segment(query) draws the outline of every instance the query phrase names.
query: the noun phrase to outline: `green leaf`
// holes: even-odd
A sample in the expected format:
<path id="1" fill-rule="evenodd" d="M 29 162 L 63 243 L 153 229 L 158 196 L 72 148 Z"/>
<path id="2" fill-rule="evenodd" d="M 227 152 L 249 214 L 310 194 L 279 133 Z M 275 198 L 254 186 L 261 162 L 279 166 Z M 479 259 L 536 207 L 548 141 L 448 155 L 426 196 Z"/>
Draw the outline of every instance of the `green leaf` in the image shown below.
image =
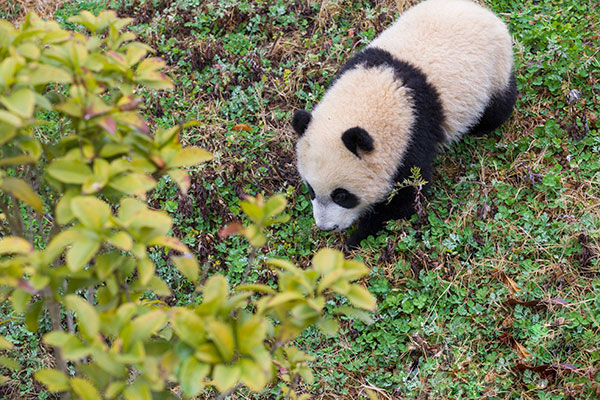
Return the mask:
<path id="1" fill-rule="evenodd" d="M 72 247 L 67 251 L 66 256 L 67 267 L 68 267 L 70 271 L 75 272 L 80 270 L 90 261 L 100 248 L 100 241 L 85 237 L 80 237 L 72 243 Z"/>
<path id="2" fill-rule="evenodd" d="M 46 172 L 52 177 L 61 182 L 75 184 L 83 184 L 87 178 L 92 176 L 92 170 L 84 163 L 77 160 L 59 159 L 54 161 L 47 167 Z"/>
<path id="3" fill-rule="evenodd" d="M 68 360 L 78 360 L 90 354 L 90 349 L 82 344 L 80 340 L 73 334 L 60 331 L 52 331 L 43 336 L 43 341 L 44 343 L 51 346 L 60 347 L 63 357 Z"/>
<path id="4" fill-rule="evenodd" d="M 241 374 L 241 368 L 237 365 L 230 366 L 219 364 L 214 367 L 213 376 L 213 384 L 219 392 L 223 393 L 231 389 L 237 384 Z"/>
<path id="5" fill-rule="evenodd" d="M 9 254 L 13 253 L 20 254 L 27 254 L 33 252 L 33 247 L 28 241 L 24 239 L 19 237 L 10 236 L 0 240 L 0 254 Z"/>
<path id="6" fill-rule="evenodd" d="M 267 217 L 271 218 L 284 211 L 287 204 L 287 200 L 283 194 L 278 194 L 269 198 L 266 202 L 264 208 L 264 212 Z"/>
<path id="7" fill-rule="evenodd" d="M 197 262 L 193 254 L 189 253 L 180 256 L 175 256 L 171 257 L 172 261 L 180 272 L 189 280 L 194 283 L 198 280 L 199 274 L 199 267 Z"/>
<path id="8" fill-rule="evenodd" d="M 207 335 L 213 342 L 219 351 L 220 354 L 224 361 L 229 362 L 233 359 L 235 348 L 235 342 L 233 330 L 231 326 L 215 319 L 207 320 Z"/>
<path id="9" fill-rule="evenodd" d="M 67 295 L 65 298 L 65 304 L 67 308 L 71 310 L 76 314 L 78 322 L 78 327 L 83 336 L 93 342 L 98 336 L 100 325 L 100 319 L 94 307 L 82 298 L 76 295 Z"/>
<path id="10" fill-rule="evenodd" d="M 335 319 L 323 317 L 317 322 L 316 326 L 327 336 L 334 336 L 337 332 L 339 328 L 339 324 L 338 323 Z"/>
<path id="11" fill-rule="evenodd" d="M 348 317 L 352 318 L 357 319 L 368 325 L 369 325 L 375 322 L 369 313 L 365 311 L 356 309 L 352 307 L 346 306 L 342 306 L 337 308 L 334 312 L 336 314 L 342 314 Z"/>
<path id="12" fill-rule="evenodd" d="M 134 319 L 132 322 L 127 325 L 120 335 L 123 339 L 123 346 L 125 349 L 129 349 L 131 345 L 138 341 L 146 340 L 164 326 L 167 318 L 166 314 L 160 310 L 156 310 L 147 313 Z"/>
<path id="13" fill-rule="evenodd" d="M 190 356 L 184 361 L 179 368 L 178 375 L 179 382 L 183 391 L 186 396 L 192 397 L 200 394 L 205 385 L 204 380 L 210 371 L 210 366 L 207 364 L 199 362 L 194 356 Z"/>
<path id="14" fill-rule="evenodd" d="M 92 196 L 79 196 L 73 198 L 70 203 L 71 207 L 71 211 L 80 222 L 89 229 L 96 230 L 100 230 L 107 221 L 111 213 L 110 207 L 104 202 Z"/>
<path id="15" fill-rule="evenodd" d="M 42 369 L 35 372 L 34 374 L 34 378 L 46 386 L 50 392 L 62 392 L 70 390 L 69 378 L 61 371 L 54 369 Z"/>
<path id="16" fill-rule="evenodd" d="M 33 114 L 35 103 L 35 98 L 34 93 L 31 89 L 24 88 L 15 91 L 7 97 L 0 97 L 0 101 L 9 111 L 18 115 L 23 118 L 30 118 Z"/>
<path id="17" fill-rule="evenodd" d="M 40 317 L 44 309 L 45 300 L 39 300 L 29 305 L 29 306 L 25 315 L 25 322 L 27 329 L 31 332 L 35 332 L 38 330 Z"/>
<path id="18" fill-rule="evenodd" d="M 193 146 L 188 146 L 178 151 L 175 155 L 167 164 L 167 168 L 176 168 L 193 166 L 210 160 L 212 159 L 212 154 L 209 152 L 201 148 Z"/>
<path id="19" fill-rule="evenodd" d="M 138 379 L 131 385 L 127 386 L 123 392 L 123 394 L 126 400 L 152 400 L 152 394 L 150 388 L 148 384 Z"/>
<path id="20" fill-rule="evenodd" d="M 376 309 L 376 300 L 367 289 L 362 286 L 357 284 L 353 284 L 345 295 L 351 303 L 355 306 L 366 310 L 375 311 Z"/>
<path id="21" fill-rule="evenodd" d="M 101 396 L 96 388 L 92 383 L 87 380 L 77 377 L 73 377 L 70 381 L 71 386 L 74 392 L 83 400 L 102 400 Z"/>

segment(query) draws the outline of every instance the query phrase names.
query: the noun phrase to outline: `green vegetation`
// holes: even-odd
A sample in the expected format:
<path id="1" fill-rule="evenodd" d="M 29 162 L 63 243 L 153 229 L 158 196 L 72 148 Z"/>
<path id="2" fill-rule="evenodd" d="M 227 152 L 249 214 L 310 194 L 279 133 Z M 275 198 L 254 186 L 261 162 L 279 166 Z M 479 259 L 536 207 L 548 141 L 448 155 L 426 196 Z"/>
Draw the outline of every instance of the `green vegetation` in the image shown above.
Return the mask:
<path id="1" fill-rule="evenodd" d="M 337 335 L 327 338 L 311 326 L 295 341 L 299 349 L 316 358 L 309 362 L 315 381 L 305 380 L 295 388 L 316 398 L 366 398 L 368 388 L 382 399 L 412 398 L 589 399 L 600 393 L 600 211 L 600 134 L 600 57 L 600 7 L 593 2 L 570 0 L 482 1 L 507 22 L 515 40 L 516 74 L 520 97 L 512 119 L 497 132 L 482 138 L 469 137 L 443 151 L 438 158 L 435 180 L 421 216 L 390 223 L 388 231 L 363 243 L 363 248 L 351 254 L 371 268 L 363 282 L 377 299 L 378 309 L 370 325 L 359 320 L 342 320 Z M 251 2 L 215 1 L 130 0 L 109 4 L 122 17 L 134 17 L 131 29 L 164 60 L 175 87 L 171 92 L 143 91 L 148 124 L 166 129 L 188 120 L 200 121 L 180 134 L 181 142 L 211 150 L 214 160 L 192 169 L 187 195 L 180 192 L 170 177 L 162 177 L 147 199 L 152 207 L 167 210 L 173 221 L 172 232 L 198 258 L 200 280 L 221 272 L 233 287 L 245 282 L 274 285 L 278 279 L 269 268 L 247 268 L 272 256 L 285 257 L 306 268 L 316 250 L 326 246 L 341 247 L 346 234 L 325 234 L 314 228 L 308 196 L 294 170 L 293 135 L 288 122 L 293 109 L 315 105 L 341 64 L 384 29 L 410 1 L 255 1 Z M 2 370 L 10 379 L 0 390 L 8 398 L 47 398 L 53 396 L 32 378 L 35 371 L 51 366 L 51 350 L 24 327 L 25 318 L 5 302 L 0 305 L 3 315 L 0 333 L 15 346 L 8 354 L 21 364 L 17 371 Z M 290 221 L 267 229 L 266 244 L 256 251 L 240 236 L 217 235 L 224 226 L 242 217 L 241 197 L 285 193 Z M 172 289 L 172 296 L 160 299 L 173 307 L 202 302 L 192 283 L 173 267 L 168 253 L 158 248 L 148 253 L 161 279 Z M 73 28 L 66 19 L 85 8 L 97 13 L 107 2 L 91 0 L 68 2 L 54 14 L 63 27 Z M 39 116 L 48 123 L 35 129 L 40 140 L 55 141 L 68 124 L 53 113 Z M 280 392 L 276 383 L 261 396 L 243 391 L 231 398 L 273 398 Z M 330 314 L 343 302 L 329 300 L 323 307 Z M 40 318 L 40 330 L 50 330 L 50 319 Z M 239 232 L 239 227 L 229 225 L 229 232 Z M 244 226 L 253 223 L 243 216 Z"/>

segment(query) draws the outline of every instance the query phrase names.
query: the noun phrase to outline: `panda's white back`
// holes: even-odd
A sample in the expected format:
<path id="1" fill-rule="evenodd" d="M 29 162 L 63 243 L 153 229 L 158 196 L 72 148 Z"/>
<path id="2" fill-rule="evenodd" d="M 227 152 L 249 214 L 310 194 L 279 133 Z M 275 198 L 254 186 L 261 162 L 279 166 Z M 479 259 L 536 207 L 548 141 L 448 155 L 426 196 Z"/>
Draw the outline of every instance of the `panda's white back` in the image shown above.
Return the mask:
<path id="1" fill-rule="evenodd" d="M 513 61 L 511 37 L 504 23 L 490 11 L 468 0 L 427 0 L 405 11 L 396 22 L 368 45 L 388 51 L 396 58 L 410 63 L 420 68 L 439 93 L 445 115 L 443 126 L 448 141 L 455 141 L 478 121 L 493 94 L 506 88 L 512 72 Z"/>

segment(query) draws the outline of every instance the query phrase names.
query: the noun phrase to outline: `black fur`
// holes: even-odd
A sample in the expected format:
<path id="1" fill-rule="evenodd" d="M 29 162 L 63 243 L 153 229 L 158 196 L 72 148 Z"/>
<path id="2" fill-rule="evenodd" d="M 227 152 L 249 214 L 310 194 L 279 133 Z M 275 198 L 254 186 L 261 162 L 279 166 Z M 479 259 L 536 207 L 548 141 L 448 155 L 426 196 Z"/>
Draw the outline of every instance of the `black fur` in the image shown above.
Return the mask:
<path id="1" fill-rule="evenodd" d="M 367 48 L 355 56 L 343 67 L 334 80 L 338 79 L 346 72 L 360 66 L 368 68 L 373 68 L 381 66 L 393 68 L 397 79 L 405 86 L 411 89 L 415 110 L 415 121 L 410 131 L 410 143 L 401 165 L 396 172 L 394 180 L 398 183 L 411 176 L 411 167 L 420 167 L 421 176 L 431 183 L 433 172 L 433 161 L 436 154 L 438 144 L 446 140 L 441 126 L 444 120 L 444 114 L 439 95 L 436 89 L 428 82 L 426 77 L 420 69 L 406 62 L 398 60 L 385 50 L 374 48 Z M 389 202 L 385 201 L 374 205 L 371 211 L 361 217 L 357 229 L 345 244 L 349 247 L 357 247 L 364 238 L 376 233 L 383 228 L 385 222 L 394 219 L 409 218 L 414 212 L 415 190 L 411 187 L 407 187 L 400 190 Z M 430 185 L 429 182 L 424 189 L 426 191 Z"/>
<path id="2" fill-rule="evenodd" d="M 296 133 L 300 136 L 302 136 L 306 130 L 312 118 L 311 114 L 304 110 L 298 110 L 294 112 L 292 120 L 292 125 Z"/>
<path id="3" fill-rule="evenodd" d="M 374 149 L 373 140 L 367 131 L 359 127 L 355 127 L 345 131 L 342 136 L 342 140 L 345 146 L 353 153 L 359 158 L 361 158 L 360 154 L 358 153 L 358 149 L 366 152 L 370 152 Z"/>
<path id="4" fill-rule="evenodd" d="M 341 188 L 337 188 L 331 193 L 331 197 L 334 202 L 335 203 L 342 207 L 349 209 L 356 207 L 359 203 L 359 200 L 357 196 L 345 189 Z"/>
<path id="5" fill-rule="evenodd" d="M 518 95 L 514 73 L 513 71 L 508 85 L 505 90 L 492 96 L 480 120 L 469 130 L 469 134 L 480 136 L 484 135 L 496 129 L 510 117 Z"/>

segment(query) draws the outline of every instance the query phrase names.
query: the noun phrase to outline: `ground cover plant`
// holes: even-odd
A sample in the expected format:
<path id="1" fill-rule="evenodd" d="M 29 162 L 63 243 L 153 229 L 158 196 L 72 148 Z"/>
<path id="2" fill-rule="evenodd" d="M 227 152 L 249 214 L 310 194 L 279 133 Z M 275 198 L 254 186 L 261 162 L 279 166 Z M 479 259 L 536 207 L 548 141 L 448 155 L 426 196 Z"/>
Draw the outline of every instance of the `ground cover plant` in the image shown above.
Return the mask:
<path id="1" fill-rule="evenodd" d="M 600 314 L 599 217 L 600 139 L 598 132 L 600 85 L 600 6 L 595 2 L 534 0 L 520 1 L 483 1 L 507 22 L 515 40 L 516 75 L 520 96 L 512 120 L 498 131 L 482 138 L 469 138 L 449 148 L 438 157 L 435 180 L 424 214 L 409 221 L 392 222 L 387 233 L 369 239 L 353 255 L 371 268 L 365 282 L 379 302 L 373 325 L 351 320 L 342 322 L 338 334 L 328 338 L 310 328 L 296 341 L 300 349 L 317 357 L 311 364 L 315 380 L 299 388 L 315 398 L 362 398 L 369 389 L 381 398 L 593 399 L 600 392 Z M 239 201 L 244 195 L 284 193 L 288 201 L 289 223 L 272 228 L 273 236 L 256 256 L 282 255 L 307 267 L 316 248 L 341 245 L 344 234 L 324 234 L 314 229 L 308 196 L 294 170 L 293 136 L 287 125 L 292 111 L 316 103 L 340 65 L 390 23 L 412 1 L 274 1 L 85 1 L 66 2 L 53 16 L 64 27 L 74 28 L 67 19 L 84 8 L 96 13 L 108 6 L 121 16 L 134 18 L 131 29 L 163 58 L 176 87 L 170 92 L 145 94 L 145 115 L 151 126 L 172 126 L 187 119 L 201 122 L 180 135 L 184 143 L 209 149 L 215 158 L 192 175 L 186 196 L 164 178 L 149 198 L 150 205 L 167 210 L 174 222 L 172 232 L 198 257 L 201 277 L 222 272 L 232 284 L 273 281 L 266 270 L 246 270 L 250 247 L 241 236 L 219 237 L 219 229 L 241 217 Z M 5 303 L 0 333 L 14 344 L 21 369 L 15 372 L 3 371 L 10 379 L 0 390 L 8 398 L 45 398 L 52 396 L 32 378 L 33 373 L 52 364 L 50 349 L 23 327 L 23 315 L 10 311 Z M 192 284 L 174 269 L 164 251 L 150 254 L 162 279 L 173 289 L 168 303 L 182 306 L 198 300 Z M 277 389 L 258 395 L 241 391 L 230 398 L 274 398 Z M 4 18 L 22 17 L 4 13 Z"/>

